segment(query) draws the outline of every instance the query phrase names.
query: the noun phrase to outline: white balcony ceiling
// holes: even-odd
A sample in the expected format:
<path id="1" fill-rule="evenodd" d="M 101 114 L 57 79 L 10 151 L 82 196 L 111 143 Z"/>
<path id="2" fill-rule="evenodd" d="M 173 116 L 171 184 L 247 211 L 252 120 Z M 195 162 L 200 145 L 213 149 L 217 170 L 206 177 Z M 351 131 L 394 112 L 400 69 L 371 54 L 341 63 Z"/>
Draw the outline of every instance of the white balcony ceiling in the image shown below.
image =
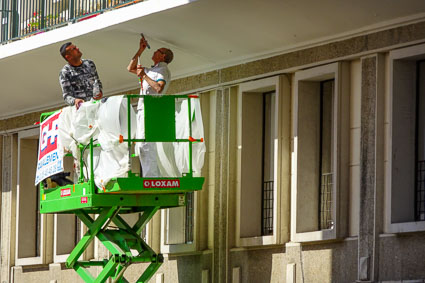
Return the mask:
<path id="1" fill-rule="evenodd" d="M 10 117 L 51 106 L 63 105 L 57 74 L 65 62 L 60 56 L 58 51 L 61 44 L 67 41 L 71 41 L 77 44 L 83 53 L 83 57 L 93 59 L 97 66 L 106 94 L 138 87 L 134 76 L 126 71 L 126 65 L 137 49 L 140 31 L 144 33 L 152 47 L 142 59 L 147 65 L 151 64 L 150 56 L 154 50 L 162 46 L 169 47 L 175 52 L 175 60 L 170 66 L 174 78 L 182 77 L 281 53 L 296 48 L 327 41 L 425 18 L 425 0 L 402 0 L 302 0 L 200 0 L 196 1 L 184 0 L 151 0 L 102 14 L 94 18 L 8 44 L 0 46 L 0 94 L 3 102 L 0 106 L 0 118 Z"/>

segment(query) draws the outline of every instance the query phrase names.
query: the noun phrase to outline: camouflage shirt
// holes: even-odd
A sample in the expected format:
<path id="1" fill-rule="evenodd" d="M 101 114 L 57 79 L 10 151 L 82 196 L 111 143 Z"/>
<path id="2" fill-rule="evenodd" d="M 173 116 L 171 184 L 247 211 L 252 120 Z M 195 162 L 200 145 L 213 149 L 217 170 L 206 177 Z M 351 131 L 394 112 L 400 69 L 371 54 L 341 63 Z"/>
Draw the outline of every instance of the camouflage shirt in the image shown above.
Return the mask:
<path id="1" fill-rule="evenodd" d="M 99 79 L 97 72 L 96 67 L 93 61 L 83 59 L 81 65 L 76 67 L 69 64 L 65 65 L 60 72 L 59 76 L 59 80 L 62 90 L 63 96 L 65 103 L 71 106 L 75 104 L 75 98 L 83 99 L 85 101 L 91 100 L 89 99 L 93 97 L 93 85 L 96 79 L 99 84 L 99 90 L 102 91 L 102 85 Z"/>

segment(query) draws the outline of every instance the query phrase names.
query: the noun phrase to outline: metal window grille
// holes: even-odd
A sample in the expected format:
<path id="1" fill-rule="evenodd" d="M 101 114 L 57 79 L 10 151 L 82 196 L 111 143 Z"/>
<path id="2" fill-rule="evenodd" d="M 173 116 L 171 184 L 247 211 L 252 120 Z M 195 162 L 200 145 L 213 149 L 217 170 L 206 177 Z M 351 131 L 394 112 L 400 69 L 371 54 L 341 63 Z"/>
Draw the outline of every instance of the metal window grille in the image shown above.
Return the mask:
<path id="1" fill-rule="evenodd" d="M 420 60 L 416 62 L 416 93 L 415 136 L 415 180 L 414 203 L 414 213 L 415 221 L 425 221 L 425 153 L 423 145 L 424 145 L 425 141 L 423 137 L 425 132 L 423 120 L 425 116 L 424 101 L 425 97 L 423 80 L 425 68 L 425 60 Z"/>
<path id="2" fill-rule="evenodd" d="M 274 159 L 273 155 L 274 149 L 273 145 L 274 135 L 273 123 L 274 117 L 274 104 L 273 102 L 275 91 L 270 91 L 272 92 L 263 93 L 263 110 L 262 141 L 262 177 L 263 183 L 262 187 L 261 208 L 261 236 L 273 235 L 273 210 L 274 192 L 273 159 Z"/>
<path id="3" fill-rule="evenodd" d="M 265 181 L 267 182 L 263 182 L 262 199 L 262 235 L 264 236 L 273 234 L 273 210 L 274 192 L 273 188 L 274 184 L 274 181 Z"/>
<path id="4" fill-rule="evenodd" d="M 327 174 L 322 174 L 321 178 L 320 197 L 320 230 L 328 229 L 332 229 L 334 224 L 332 217 L 332 185 L 333 185 L 332 181 L 333 173 L 325 173 Z"/>
<path id="5" fill-rule="evenodd" d="M 416 188 L 416 192 L 415 219 L 417 221 L 424 221 L 425 219 L 425 160 L 422 160 L 417 162 L 417 172 L 416 177 L 417 175 Z"/>
<path id="6" fill-rule="evenodd" d="M 185 231 L 185 243 L 192 243 L 193 241 L 194 218 L 194 194 L 195 193 L 191 192 L 186 194 L 186 198 L 187 202 L 186 207 L 186 212 Z"/>

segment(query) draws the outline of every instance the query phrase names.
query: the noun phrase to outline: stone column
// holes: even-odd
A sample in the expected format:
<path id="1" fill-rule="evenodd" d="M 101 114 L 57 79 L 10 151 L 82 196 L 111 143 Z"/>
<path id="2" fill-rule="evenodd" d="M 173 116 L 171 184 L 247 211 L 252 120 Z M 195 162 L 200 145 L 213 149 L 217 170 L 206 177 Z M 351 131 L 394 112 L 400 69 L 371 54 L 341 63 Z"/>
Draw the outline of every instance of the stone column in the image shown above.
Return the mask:
<path id="1" fill-rule="evenodd" d="M 214 191 L 214 216 L 213 230 L 213 270 L 212 274 L 214 283 L 226 283 L 229 276 L 228 271 L 229 262 L 228 224 L 229 184 L 230 180 L 229 176 L 230 158 L 229 146 L 230 132 L 230 88 L 217 90 L 216 100 L 215 142 L 215 164 L 214 173 L 215 171 L 214 182 L 215 186 Z"/>
<path id="2" fill-rule="evenodd" d="M 16 222 L 16 197 L 17 193 L 16 186 L 16 173 L 17 165 L 16 167 L 17 155 L 17 140 L 16 135 L 2 136 L 2 161 L 1 165 L 2 169 L 1 206 L 1 215 L 0 238 L 1 251 L 0 272 L 0 283 L 6 283 L 11 282 L 11 276 L 10 271 L 15 262 L 15 244 Z"/>
<path id="3" fill-rule="evenodd" d="M 383 55 L 378 54 L 373 56 L 362 58 L 361 93 L 361 130 L 360 193 L 359 238 L 358 239 L 358 282 L 373 282 L 378 280 L 378 269 L 379 235 L 382 231 L 383 195 L 383 135 L 384 126 L 383 122 L 384 114 L 384 76 L 385 72 Z"/>

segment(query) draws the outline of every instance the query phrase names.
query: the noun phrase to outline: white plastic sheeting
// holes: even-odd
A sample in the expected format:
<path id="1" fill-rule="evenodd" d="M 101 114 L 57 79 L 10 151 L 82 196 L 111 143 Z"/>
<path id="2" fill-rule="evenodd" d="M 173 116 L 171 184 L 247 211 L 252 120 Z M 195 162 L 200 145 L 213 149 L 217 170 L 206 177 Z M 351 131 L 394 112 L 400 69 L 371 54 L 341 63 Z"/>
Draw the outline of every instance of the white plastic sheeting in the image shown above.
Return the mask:
<path id="1" fill-rule="evenodd" d="M 162 177 L 181 177 L 183 173 L 189 173 L 189 145 L 187 142 L 173 143 L 156 143 L 157 149 L 157 159 L 160 172 Z M 188 100 L 185 99 L 181 102 L 180 111 L 176 111 L 176 139 L 188 139 L 190 135 L 189 130 Z M 204 137 L 203 123 L 199 99 L 191 99 L 191 113 L 192 133 L 191 137 L 198 140 Z M 201 175 L 201 170 L 204 163 L 204 157 L 206 150 L 205 142 L 194 142 L 192 145 L 192 165 L 193 175 L 196 177 Z"/>
<path id="2" fill-rule="evenodd" d="M 113 178 L 120 177 L 125 177 L 129 167 L 129 160 L 128 147 L 127 143 L 119 143 L 120 134 L 126 139 L 128 136 L 127 100 L 122 96 L 110 97 L 105 103 L 84 102 L 78 110 L 73 107 L 69 107 L 63 108 L 59 120 L 59 135 L 58 144 L 64 147 L 65 151 L 71 152 L 75 159 L 78 173 L 78 168 L 80 156 L 80 151 L 77 144 L 88 144 L 91 138 L 99 143 L 100 147 L 94 148 L 93 159 L 95 183 L 100 188 L 105 187 L 108 182 Z M 131 137 L 134 138 L 136 133 L 136 116 L 134 111 L 131 107 Z M 84 172 L 86 176 L 90 170 L 90 163 L 89 148 L 87 147 L 84 157 L 87 168 Z"/>
<path id="3" fill-rule="evenodd" d="M 119 143 L 119 136 L 128 137 L 127 108 L 127 100 L 122 96 L 115 96 L 110 98 L 104 103 L 97 103 L 89 102 L 83 103 L 78 111 L 73 107 L 63 107 L 59 120 L 59 127 L 58 144 L 64 148 L 66 152 L 71 152 L 76 161 L 75 163 L 78 167 L 80 152 L 78 144 L 89 144 L 91 137 L 101 145 L 93 149 L 95 183 L 100 188 L 106 187 L 107 183 L 113 178 L 126 176 L 129 169 L 128 143 Z M 189 173 L 189 148 L 188 143 L 163 143 L 157 142 L 157 162 L 162 177 L 180 177 L 184 173 Z M 176 138 L 181 139 L 189 139 L 188 104 L 186 98 L 181 104 L 180 111 L 176 112 Z M 199 99 L 191 99 L 191 108 L 192 138 L 199 139 L 204 138 L 203 124 Z M 204 142 L 194 142 L 192 149 L 192 168 L 195 176 L 200 176 L 203 165 L 206 148 Z M 135 138 L 137 126 L 136 114 L 131 107 L 131 138 Z M 90 170 L 90 164 L 89 147 L 83 156 L 88 169 L 83 171 L 87 174 Z"/>

